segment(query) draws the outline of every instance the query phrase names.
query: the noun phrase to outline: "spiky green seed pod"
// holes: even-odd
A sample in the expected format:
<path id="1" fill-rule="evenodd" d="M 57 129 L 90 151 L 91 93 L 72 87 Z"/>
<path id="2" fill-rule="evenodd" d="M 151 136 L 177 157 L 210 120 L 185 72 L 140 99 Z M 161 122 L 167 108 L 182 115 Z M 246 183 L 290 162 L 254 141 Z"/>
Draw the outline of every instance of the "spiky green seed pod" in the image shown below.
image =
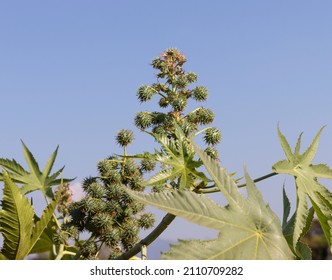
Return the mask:
<path id="1" fill-rule="evenodd" d="M 140 169 L 145 172 L 149 172 L 154 170 L 156 166 L 156 161 L 154 160 L 147 159 L 143 159 L 142 161 L 141 159 L 140 165 Z"/>
<path id="2" fill-rule="evenodd" d="M 218 144 L 221 140 L 222 137 L 221 134 L 220 130 L 216 128 L 212 127 L 210 128 L 209 128 L 205 131 L 204 140 L 207 145 L 214 145 Z"/>
<path id="3" fill-rule="evenodd" d="M 201 101 L 199 102 L 205 101 L 206 101 L 206 100 L 208 96 L 208 90 L 203 86 L 199 86 L 195 88 L 192 90 L 193 98 L 197 101 Z"/>
<path id="4" fill-rule="evenodd" d="M 164 97 L 162 97 L 159 101 L 159 105 L 161 108 L 165 108 L 168 107 L 169 103 L 168 99 L 167 99 Z"/>
<path id="5" fill-rule="evenodd" d="M 133 215 L 134 213 L 133 214 L 133 209 L 127 207 L 123 209 L 123 214 L 125 217 L 129 217 Z"/>
<path id="6" fill-rule="evenodd" d="M 116 141 L 119 145 L 123 147 L 127 146 L 132 143 L 132 142 L 134 139 L 134 135 L 132 131 L 127 129 L 123 129 L 119 131 L 116 137 Z"/>
<path id="7" fill-rule="evenodd" d="M 107 160 L 103 159 L 105 160 L 100 160 L 97 164 L 97 168 L 99 173 L 103 176 L 104 176 L 104 175 L 110 168 L 110 167 Z"/>
<path id="8" fill-rule="evenodd" d="M 101 184 L 97 182 L 92 182 L 94 183 L 89 184 L 87 188 L 86 189 L 87 194 L 92 197 L 95 198 L 102 198 L 104 196 L 105 192 L 105 187 Z"/>
<path id="9" fill-rule="evenodd" d="M 196 118 L 196 122 L 203 125 L 209 124 L 213 122 L 214 118 L 214 114 L 212 110 L 201 107 L 195 112 Z"/>
<path id="10" fill-rule="evenodd" d="M 134 238 L 137 234 L 139 231 L 139 225 L 137 220 L 132 218 L 128 218 L 127 222 L 124 226 L 123 228 L 125 233 L 126 237 L 130 238 Z"/>
<path id="11" fill-rule="evenodd" d="M 133 200 L 133 199 L 128 193 L 124 192 L 120 198 L 120 202 L 122 205 L 126 205 L 126 206 L 134 201 Z"/>
<path id="12" fill-rule="evenodd" d="M 136 214 L 144 210 L 145 206 L 145 205 L 137 201 L 133 201 L 130 206 L 133 212 L 133 214 Z"/>
<path id="13" fill-rule="evenodd" d="M 97 182 L 97 178 L 93 177 L 89 176 L 91 177 L 88 177 L 84 178 L 82 183 L 82 187 L 84 191 L 87 191 L 88 187 L 89 189 L 90 184 Z"/>
<path id="14" fill-rule="evenodd" d="M 80 250 L 82 255 L 85 257 L 88 257 L 93 255 L 97 253 L 97 247 L 95 243 L 91 240 L 89 240 L 85 242 L 82 246 L 81 250 Z"/>
<path id="15" fill-rule="evenodd" d="M 127 251 L 134 247 L 139 241 L 139 240 L 138 236 L 129 237 L 125 236 L 127 237 L 123 238 L 122 242 L 124 250 Z"/>
<path id="16" fill-rule="evenodd" d="M 116 170 L 111 170 L 113 169 L 109 170 L 103 174 L 102 173 L 103 178 L 102 178 L 104 182 L 106 182 L 112 184 L 117 184 L 121 183 L 122 177 L 121 179 L 121 174 Z"/>
<path id="17" fill-rule="evenodd" d="M 110 169 L 117 169 L 119 166 L 119 158 L 115 156 L 110 156 L 106 159 L 108 160 L 108 164 L 107 164 Z"/>
<path id="18" fill-rule="evenodd" d="M 152 99 L 153 95 L 157 92 L 156 91 L 155 89 L 151 87 L 146 85 L 142 85 L 138 90 L 137 92 L 137 96 L 139 100 L 141 103 L 146 102 Z"/>
<path id="19" fill-rule="evenodd" d="M 152 121 L 153 125 L 157 125 L 164 124 L 165 120 L 167 117 L 167 115 L 163 113 L 159 112 L 153 112 L 152 115 L 153 120 Z"/>
<path id="20" fill-rule="evenodd" d="M 130 178 L 127 183 L 130 188 L 131 189 L 135 191 L 142 191 L 146 188 L 145 187 L 141 185 L 141 177 L 136 177 L 138 178 Z"/>
<path id="21" fill-rule="evenodd" d="M 92 196 L 85 196 L 81 201 L 82 208 L 84 211 L 85 212 L 92 214 L 94 214 L 98 212 L 103 211 L 106 209 L 107 205 L 105 202 L 99 199 L 91 197 Z"/>
<path id="22" fill-rule="evenodd" d="M 148 229 L 154 225 L 155 221 L 154 215 L 153 215 L 150 213 L 145 213 L 144 215 L 143 213 L 138 221 L 140 227 L 144 229 Z"/>
<path id="23" fill-rule="evenodd" d="M 193 123 L 187 121 L 182 123 L 181 122 L 180 126 L 183 131 L 187 137 L 189 135 L 194 131 L 197 130 L 197 125 Z"/>
<path id="24" fill-rule="evenodd" d="M 123 165 L 123 171 L 125 176 L 130 177 L 134 176 L 139 174 L 139 170 L 137 165 L 135 161 L 131 159 L 127 159 L 125 163 Z"/>
<path id="25" fill-rule="evenodd" d="M 185 75 L 188 82 L 188 83 L 192 84 L 190 83 L 194 83 L 196 82 L 198 77 L 197 78 L 197 74 L 193 72 L 190 72 Z"/>
<path id="26" fill-rule="evenodd" d="M 139 112 L 135 117 L 135 124 L 139 129 L 144 130 L 152 125 L 153 119 L 152 114 L 149 112 Z"/>
<path id="27" fill-rule="evenodd" d="M 160 67 L 161 61 L 159 57 L 157 57 L 153 59 L 151 63 L 152 67 L 156 69 L 158 69 Z"/>
<path id="28" fill-rule="evenodd" d="M 157 126 L 153 128 L 152 131 L 154 133 L 160 135 L 166 135 L 167 133 L 164 127 L 165 126 Z"/>
<path id="29" fill-rule="evenodd" d="M 107 177 L 111 176 L 110 173 L 116 171 L 119 167 L 119 161 L 123 160 L 115 157 L 109 157 L 108 159 L 100 160 L 97 165 L 97 168 L 100 175 L 100 177 Z"/>
<path id="30" fill-rule="evenodd" d="M 107 211 L 114 217 L 117 217 L 121 215 L 122 213 L 122 208 L 120 203 L 116 201 L 112 201 L 112 203 L 108 203 L 107 207 Z"/>
<path id="31" fill-rule="evenodd" d="M 120 183 L 119 184 L 115 184 L 109 185 L 106 186 L 106 198 L 109 200 L 119 200 L 119 199 L 124 192 L 123 187 Z"/>
<path id="32" fill-rule="evenodd" d="M 93 226 L 97 229 L 104 230 L 108 230 L 112 227 L 113 221 L 113 219 L 111 215 L 107 212 L 100 212 L 93 216 L 91 222 Z"/>
<path id="33" fill-rule="evenodd" d="M 84 210 L 83 204 L 81 199 L 81 201 L 72 203 L 69 207 L 69 213 L 72 218 L 71 223 L 71 224 L 75 226 L 80 230 L 78 231 L 83 231 L 85 222 L 85 218 L 86 214 Z"/>
<path id="34" fill-rule="evenodd" d="M 182 98 L 175 100 L 172 104 L 172 108 L 173 106 L 174 111 L 179 112 L 180 112 L 184 111 L 187 105 L 187 100 Z"/>
<path id="35" fill-rule="evenodd" d="M 53 241 L 56 245 L 67 244 L 69 237 L 69 236 L 66 232 L 62 231 L 60 231 L 56 233 L 53 236 Z"/>
<path id="36" fill-rule="evenodd" d="M 111 247 L 116 246 L 119 241 L 120 241 L 120 237 L 121 233 L 119 229 L 117 228 L 113 228 L 107 232 L 103 235 L 101 239 L 106 245 Z"/>
<path id="37" fill-rule="evenodd" d="M 213 147 L 210 146 L 206 148 L 205 151 L 207 154 L 208 155 L 213 159 L 217 160 L 219 156 L 219 153 L 217 149 Z"/>
<path id="38" fill-rule="evenodd" d="M 104 178 L 107 183 L 113 184 L 117 184 L 121 183 L 121 174 L 116 170 L 109 170 L 105 175 L 104 173 L 105 178 Z"/>
<path id="39" fill-rule="evenodd" d="M 187 87 L 188 86 L 188 82 L 186 78 L 185 77 L 181 77 L 181 76 L 175 81 L 175 86 L 176 84 L 177 88 L 182 89 Z"/>

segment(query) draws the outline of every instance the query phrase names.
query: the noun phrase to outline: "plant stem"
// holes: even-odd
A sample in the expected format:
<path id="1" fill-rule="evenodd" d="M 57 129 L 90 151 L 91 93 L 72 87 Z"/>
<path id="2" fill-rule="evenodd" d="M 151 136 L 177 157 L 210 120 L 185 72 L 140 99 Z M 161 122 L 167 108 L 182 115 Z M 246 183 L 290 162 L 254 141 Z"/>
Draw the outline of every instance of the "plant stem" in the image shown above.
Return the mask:
<path id="1" fill-rule="evenodd" d="M 276 175 L 279 173 L 273 172 L 271 173 L 270 173 L 261 177 L 257 178 L 253 180 L 255 183 L 263 180 Z M 220 192 L 220 189 L 216 187 L 216 188 L 208 190 L 203 190 L 202 188 L 199 192 L 199 193 L 203 193 L 204 194 Z M 238 188 L 241 188 L 246 186 L 246 183 L 245 183 L 238 185 Z"/>
<path id="2" fill-rule="evenodd" d="M 277 175 L 279 174 L 275 172 L 271 172 L 273 173 L 270 173 L 261 177 L 258 178 L 254 180 L 255 183 L 263 180 L 273 176 Z M 246 185 L 246 183 L 240 185 L 238 185 L 238 188 L 245 187 Z"/>
<path id="3" fill-rule="evenodd" d="M 142 246 L 147 246 L 151 244 L 155 239 L 161 235 L 161 234 L 169 225 L 175 218 L 176 216 L 172 214 L 168 213 L 167 213 L 159 224 L 148 236 L 143 239 L 133 247 L 133 248 L 119 256 L 119 257 L 115 259 L 120 260 L 127 260 L 134 256 L 140 252 L 141 252 Z"/>

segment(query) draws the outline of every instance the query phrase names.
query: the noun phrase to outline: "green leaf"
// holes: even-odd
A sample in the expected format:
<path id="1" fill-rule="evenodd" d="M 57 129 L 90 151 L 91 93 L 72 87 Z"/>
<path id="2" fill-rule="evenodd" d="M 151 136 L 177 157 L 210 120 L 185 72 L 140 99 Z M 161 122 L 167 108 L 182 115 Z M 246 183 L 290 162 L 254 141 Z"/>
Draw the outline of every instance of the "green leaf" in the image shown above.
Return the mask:
<path id="1" fill-rule="evenodd" d="M 164 135 L 156 134 L 148 132 L 147 133 L 154 137 L 162 147 L 161 151 L 156 151 L 150 158 L 160 163 L 165 168 L 153 176 L 148 180 L 142 183 L 143 186 L 154 186 L 162 184 L 179 178 L 179 183 L 178 185 L 180 189 L 192 189 L 195 187 L 194 180 L 200 180 L 210 182 L 211 180 L 205 176 L 205 174 L 196 170 L 196 168 L 200 167 L 202 163 L 198 160 L 194 159 L 195 154 L 191 142 L 185 135 L 181 129 L 180 126 L 175 123 L 175 139 L 171 139 Z"/>
<path id="2" fill-rule="evenodd" d="M 229 204 L 224 207 L 217 204 L 212 200 L 204 195 L 200 195 L 190 191 L 175 191 L 163 193 L 157 193 L 143 194 L 127 190 L 130 195 L 142 202 L 156 207 L 160 209 L 181 217 L 191 222 L 220 231 L 218 238 L 206 241 L 199 240 L 181 241 L 176 245 L 172 245 L 171 251 L 163 254 L 163 259 L 280 259 L 293 259 L 294 257 L 283 235 L 279 219 L 264 202 L 260 193 L 245 170 L 245 176 L 247 185 L 248 197 L 243 196 L 232 178 L 226 173 L 225 169 L 220 168 L 217 162 L 213 160 L 197 146 L 194 145 L 195 150 L 203 162 L 210 175 L 227 199 Z"/>
<path id="3" fill-rule="evenodd" d="M 33 208 L 27 198 L 23 195 L 19 189 L 13 182 L 5 170 L 3 172 L 5 185 L 4 186 L 4 193 L 2 201 L 2 210 L 0 210 L 0 231 L 4 237 L 4 244 L 1 252 L 7 259 L 25 259 L 35 245 L 41 235 L 49 222 L 55 210 L 57 204 L 60 198 L 60 192 L 57 193 L 57 197 L 47 206 L 39 220 L 36 223 L 34 217 L 35 216 Z"/>
<path id="4" fill-rule="evenodd" d="M 55 211 L 57 205 L 59 201 L 61 193 L 61 188 L 58 189 L 55 199 L 48 204 L 48 205 L 43 212 L 41 217 L 40 218 L 35 224 L 30 240 L 28 253 L 31 251 L 40 237 L 48 224 L 50 221 Z"/>
<path id="5" fill-rule="evenodd" d="M 28 174 L 28 172 L 18 163 L 13 159 L 12 160 L 6 159 L 4 159 L 0 158 L 0 165 L 6 168 L 6 169 L 16 173 L 17 174 L 22 176 Z"/>
<path id="6" fill-rule="evenodd" d="M 288 217 L 289 217 L 291 205 L 290 204 L 289 198 L 288 198 L 285 190 L 285 186 L 283 186 L 283 215 L 282 228 L 284 228 L 286 226 Z"/>
<path id="7" fill-rule="evenodd" d="M 75 179 L 57 179 L 58 175 L 59 177 L 64 168 L 63 167 L 51 175 L 50 174 L 56 158 L 58 150 L 58 146 L 56 149 L 51 155 L 42 172 L 39 168 L 39 166 L 33 155 L 24 143 L 22 140 L 23 151 L 27 164 L 29 168 L 29 171 L 24 170 L 24 168 L 14 160 L 4 159 L 0 159 L 0 163 L 7 171 L 12 180 L 16 183 L 22 184 L 21 190 L 22 194 L 26 194 L 38 190 L 42 191 L 44 195 L 48 197 L 53 198 L 53 193 L 51 187 L 60 184 L 61 180 L 65 183 L 69 182 Z M 4 180 L 3 179 L 0 172 L 0 180 Z"/>
<path id="8" fill-rule="evenodd" d="M 23 259 L 26 257 L 26 253 L 33 230 L 33 223 L 34 211 L 28 199 L 21 193 L 19 189 L 12 181 L 4 169 L 3 170 L 4 182 L 2 205 L 2 210 L 0 210 L 0 231 L 4 237 L 4 243 L 1 252 L 7 259 Z"/>
<path id="9" fill-rule="evenodd" d="M 46 228 L 30 252 L 30 254 L 41 253 L 47 252 L 52 250 L 54 244 L 53 241 L 52 237 L 54 233 L 55 232 L 51 231 L 47 228 Z"/>
<path id="10" fill-rule="evenodd" d="M 0 260 L 8 260 L 1 252 L 0 254 Z"/>
<path id="11" fill-rule="evenodd" d="M 34 157 L 27 147 L 26 146 L 22 140 L 21 141 L 23 148 L 23 153 L 27 163 L 30 170 L 30 173 L 33 174 L 36 178 L 40 178 L 41 177 L 41 173 L 39 169 L 39 166 Z"/>
<path id="12" fill-rule="evenodd" d="M 45 166 L 43 170 L 42 175 L 42 176 L 45 181 L 48 176 L 49 176 L 55 161 L 57 154 L 59 146 L 57 146 L 56 150 L 52 153 Z M 61 170 L 62 171 L 63 167 Z"/>
<path id="13" fill-rule="evenodd" d="M 332 217 L 331 213 L 332 195 L 330 191 L 318 182 L 318 177 L 332 179 L 332 171 L 326 164 L 311 164 L 314 158 L 318 147 L 320 136 L 324 127 L 322 127 L 316 135 L 313 141 L 307 150 L 302 154 L 300 154 L 300 149 L 302 133 L 299 137 L 293 154 L 285 137 L 278 128 L 278 133 L 282 148 L 283 148 L 287 158 L 274 164 L 273 168 L 276 173 L 293 175 L 295 179 L 297 194 L 297 201 L 294 225 L 293 238 L 293 247 L 296 251 L 298 241 L 303 234 L 309 213 L 308 206 L 307 197 L 309 198 L 314 209 L 321 224 L 326 237 L 330 246 L 332 242 Z"/>
<path id="14" fill-rule="evenodd" d="M 301 238 L 309 231 L 314 215 L 314 211 L 312 207 L 308 211 L 309 214 L 306 218 L 305 225 L 301 233 L 299 240 L 296 245 L 296 247 L 294 250 L 293 246 L 293 239 L 295 227 L 296 214 L 297 214 L 295 210 L 295 212 L 289 220 L 285 220 L 283 224 L 283 233 L 290 247 L 298 259 L 307 260 L 311 259 L 311 250 L 307 244 L 302 243 Z"/>

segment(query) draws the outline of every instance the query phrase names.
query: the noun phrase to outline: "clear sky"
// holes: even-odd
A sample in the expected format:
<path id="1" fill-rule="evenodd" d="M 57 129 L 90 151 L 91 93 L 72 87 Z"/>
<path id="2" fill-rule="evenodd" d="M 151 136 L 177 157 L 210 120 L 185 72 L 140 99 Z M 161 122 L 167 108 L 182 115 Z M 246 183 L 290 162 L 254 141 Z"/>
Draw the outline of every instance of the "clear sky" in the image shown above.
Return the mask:
<path id="1" fill-rule="evenodd" d="M 82 0 L 50 1 L 12 1 L 0 1 L 0 108 L 1 120 L 0 157 L 13 158 L 24 164 L 20 139 L 25 142 L 42 166 L 56 146 L 61 145 L 55 168 L 65 165 L 64 177 L 77 177 L 75 184 L 79 184 L 84 177 L 97 174 L 96 167 L 97 161 L 120 151 L 113 140 L 120 128 L 132 128 L 136 135 L 136 143 L 128 152 L 140 152 L 151 148 L 152 140 L 133 126 L 134 113 L 143 110 L 158 110 L 157 101 L 144 105 L 137 101 L 136 92 L 139 85 L 155 82 L 154 71 L 150 66 L 151 59 L 161 54 L 164 49 L 174 46 L 184 52 L 188 60 L 185 69 L 196 72 L 199 77 L 198 84 L 209 88 L 209 100 L 204 106 L 214 109 L 216 116 L 214 125 L 221 129 L 224 138 L 219 148 L 223 166 L 242 175 L 244 163 L 253 179 L 269 173 L 273 164 L 284 157 L 277 135 L 277 123 L 293 147 L 299 133 L 304 131 L 303 142 L 305 148 L 322 125 L 327 125 L 322 137 L 316 161 L 332 165 L 332 117 L 331 113 L 332 97 L 332 2 L 328 0 L 234 1 L 86 1 Z M 258 184 L 266 200 L 277 213 L 281 213 L 281 202 L 282 186 L 284 181 L 294 204 L 294 188 L 291 177 L 278 176 Z M 167 240 L 190 237 L 205 237 L 203 233 L 179 220 L 162 236 Z"/>

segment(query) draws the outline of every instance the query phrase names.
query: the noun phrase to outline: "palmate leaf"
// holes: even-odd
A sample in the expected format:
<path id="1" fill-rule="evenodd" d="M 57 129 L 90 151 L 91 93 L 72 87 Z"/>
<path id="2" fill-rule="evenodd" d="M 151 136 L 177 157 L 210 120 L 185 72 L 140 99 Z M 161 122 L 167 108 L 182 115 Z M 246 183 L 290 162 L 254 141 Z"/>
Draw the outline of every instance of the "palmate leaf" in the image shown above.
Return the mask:
<path id="1" fill-rule="evenodd" d="M 38 190 L 42 191 L 44 195 L 53 198 L 53 193 L 51 187 L 60 184 L 60 182 L 66 183 L 70 182 L 75 179 L 56 179 L 61 173 L 64 168 L 63 167 L 54 173 L 50 175 L 53 166 L 58 152 L 58 146 L 56 149 L 51 155 L 46 164 L 42 172 L 38 164 L 33 155 L 24 143 L 25 142 L 21 141 L 22 143 L 24 156 L 28 166 L 30 172 L 27 171 L 19 164 L 13 159 L 12 160 L 6 159 L 0 159 L 0 165 L 6 169 L 8 173 L 12 180 L 16 183 L 22 184 L 21 190 L 22 194 L 26 194 Z M 0 180 L 4 180 L 2 175 L 0 172 Z"/>
<path id="2" fill-rule="evenodd" d="M 3 169 L 4 185 L 3 196 L 1 204 L 2 208 L 0 211 L 0 231 L 4 237 L 4 243 L 1 252 L 1 256 L 7 259 L 25 259 L 38 240 L 51 218 L 60 197 L 60 191 L 55 199 L 46 208 L 38 221 L 35 221 L 34 216 L 35 216 L 33 208 L 27 198 L 22 194 L 20 190 L 11 179 L 6 171 Z"/>
<path id="3" fill-rule="evenodd" d="M 288 221 L 288 219 L 290 212 L 290 202 L 286 194 L 285 188 L 283 188 L 283 218 L 282 227 L 283 233 L 289 245 L 293 250 L 299 259 L 305 259 L 309 260 L 312 259 L 311 250 L 308 245 L 301 242 L 301 240 L 297 243 L 295 251 L 293 248 L 293 239 L 294 227 L 295 223 L 296 211 Z M 307 217 L 306 224 L 304 228 L 300 237 L 303 237 L 309 230 L 313 219 L 314 213 L 313 208 L 309 208 L 309 214 Z"/>
<path id="4" fill-rule="evenodd" d="M 199 240 L 181 241 L 177 244 L 171 246 L 171 251 L 162 254 L 162 259 L 267 259 L 293 259 L 294 257 L 283 235 L 279 219 L 266 204 L 265 205 L 260 193 L 245 170 L 245 176 L 247 184 L 248 198 L 243 197 L 233 179 L 226 173 L 225 169 L 220 168 L 217 162 L 212 159 L 198 147 L 195 144 L 195 149 L 215 183 L 228 200 L 228 205 L 224 207 L 217 204 L 212 200 L 204 195 L 200 195 L 190 191 L 176 191 L 165 193 L 157 193 L 143 194 L 131 191 L 128 191 L 132 196 L 142 202 L 156 207 L 200 225 L 220 231 L 218 238 L 206 241 Z"/>
<path id="5" fill-rule="evenodd" d="M 320 136 L 324 127 L 319 130 L 309 148 L 302 154 L 300 154 L 301 139 L 302 133 L 298 139 L 293 153 L 287 140 L 278 127 L 278 133 L 281 145 L 285 153 L 287 159 L 280 161 L 273 165 L 274 171 L 281 174 L 289 174 L 294 176 L 296 185 L 297 195 L 297 202 L 294 220 L 293 240 L 293 248 L 296 249 L 298 241 L 303 234 L 309 214 L 307 198 L 308 197 L 318 218 L 330 247 L 332 242 L 332 196 L 331 192 L 317 181 L 318 177 L 332 179 L 332 171 L 326 164 L 312 164 L 312 160 L 314 159 L 318 146 Z"/>
<path id="6" fill-rule="evenodd" d="M 190 143 L 179 126 L 175 123 L 175 130 L 176 140 L 167 138 L 168 136 L 146 132 L 151 135 L 162 145 L 162 151 L 156 151 L 154 155 L 152 155 L 150 159 L 156 160 L 163 166 L 169 168 L 162 170 L 153 176 L 148 180 L 141 184 L 145 186 L 155 186 L 177 178 L 179 178 L 179 189 L 186 189 L 191 188 L 195 180 L 200 180 L 208 182 L 210 181 L 205 175 L 205 174 L 196 170 L 196 168 L 200 167 L 202 163 L 198 160 L 194 160 L 195 153 Z"/>
<path id="7" fill-rule="evenodd" d="M 0 211 L 0 231 L 4 237 L 4 243 L 1 252 L 7 259 L 18 259 L 22 256 L 20 252 L 26 251 L 26 245 L 29 244 L 30 237 L 32 233 L 34 212 L 32 207 L 29 201 L 20 191 L 12 181 L 5 170 L 3 170 L 4 184 L 2 203 L 1 204 L 2 208 Z"/>

